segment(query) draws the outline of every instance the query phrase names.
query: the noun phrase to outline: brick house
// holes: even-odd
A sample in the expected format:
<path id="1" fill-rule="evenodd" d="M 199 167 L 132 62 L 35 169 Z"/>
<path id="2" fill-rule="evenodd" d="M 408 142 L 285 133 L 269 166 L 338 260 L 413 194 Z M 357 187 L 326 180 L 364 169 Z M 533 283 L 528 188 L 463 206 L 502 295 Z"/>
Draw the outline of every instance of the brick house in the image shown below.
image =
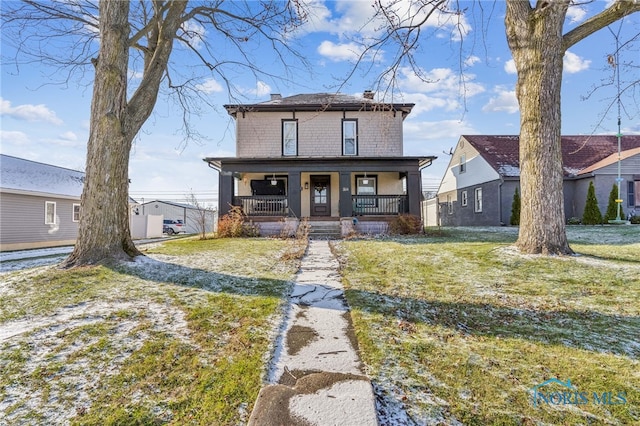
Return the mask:
<path id="1" fill-rule="evenodd" d="M 437 221 L 428 225 L 459 226 L 483 225 L 488 226 L 509 225 L 514 192 L 520 183 L 519 150 L 519 136 L 478 135 L 464 135 L 459 139 L 437 193 Z M 607 208 L 610 192 L 617 178 L 618 164 L 618 141 L 616 136 L 587 135 L 573 136 L 566 135 L 561 138 L 564 176 L 563 186 L 565 218 L 582 217 L 589 185 L 593 181 L 600 210 L 604 214 Z M 640 135 L 629 135 L 621 137 L 621 183 L 620 187 L 624 212 L 640 215 Z"/>
<path id="2" fill-rule="evenodd" d="M 225 215 L 232 205 L 241 207 L 250 218 L 259 223 L 279 223 L 283 217 L 309 217 L 311 221 L 348 219 L 352 222 L 376 222 L 377 229 L 384 230 L 384 222 L 400 214 L 420 215 L 421 187 L 421 170 L 430 165 L 435 157 L 403 157 L 403 122 L 415 104 L 395 103 L 390 104 L 375 102 L 373 92 L 367 91 L 362 97 L 339 94 L 304 94 L 287 97 L 272 94 L 270 100 L 261 103 L 225 105 L 226 110 L 236 121 L 236 156 L 227 158 L 205 158 L 206 163 L 219 172 L 219 215 Z"/>

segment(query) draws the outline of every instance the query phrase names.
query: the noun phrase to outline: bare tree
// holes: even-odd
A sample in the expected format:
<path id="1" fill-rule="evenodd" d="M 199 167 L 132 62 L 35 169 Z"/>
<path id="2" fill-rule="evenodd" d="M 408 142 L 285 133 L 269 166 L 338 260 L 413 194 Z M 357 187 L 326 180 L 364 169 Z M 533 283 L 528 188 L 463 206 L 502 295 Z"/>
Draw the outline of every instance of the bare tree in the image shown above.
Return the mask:
<path id="1" fill-rule="evenodd" d="M 63 263 L 64 268 L 130 258 L 140 254 L 131 240 L 128 215 L 128 163 L 133 140 L 154 109 L 161 86 L 171 92 L 184 112 L 183 129 L 187 138 L 197 136 L 189 126 L 189 116 L 194 110 L 197 100 L 206 102 L 199 89 L 203 76 L 215 76 L 226 82 L 230 96 L 236 93 L 227 73 L 243 70 L 259 75 L 264 73 L 250 53 L 258 43 L 266 44 L 283 64 L 304 63 L 303 57 L 289 47 L 288 34 L 305 20 L 306 14 L 303 2 L 201 1 L 191 3 L 185 0 L 120 1 L 57 0 L 46 2 L 27 0 L 20 2 L 2 2 L 2 36 L 11 38 L 17 46 L 16 66 L 36 62 L 66 68 L 69 72 L 63 82 L 69 82 L 76 73 L 84 73 L 92 64 L 95 72 L 86 165 L 86 178 L 82 196 L 79 235 L 73 252 Z M 135 87 L 128 84 L 132 65 L 142 66 L 141 78 Z M 188 66 L 182 62 L 187 53 L 193 58 Z M 183 56 L 171 66 L 177 49 Z M 229 46 L 233 46 L 233 55 L 224 52 Z"/>
<path id="2" fill-rule="evenodd" d="M 563 176 L 561 149 L 561 89 L 564 53 L 572 46 L 598 31 L 630 14 L 640 11 L 640 0 L 617 0 L 603 11 L 591 17 L 563 35 L 563 27 L 568 8 L 575 2 L 570 0 L 506 0 L 505 26 L 507 39 L 517 70 L 516 94 L 520 107 L 521 214 L 519 236 L 516 244 L 521 251 L 526 253 L 567 254 L 573 253 L 568 243 L 564 219 Z M 424 31 L 425 24 L 433 15 L 450 16 L 458 25 L 453 25 L 458 37 L 465 37 L 465 28 L 460 18 L 467 12 L 481 15 L 480 22 L 485 22 L 490 13 L 480 1 L 474 2 L 472 11 L 458 10 L 458 1 L 436 0 L 414 0 L 407 2 L 376 0 L 376 18 L 383 21 L 383 30 L 375 39 L 363 40 L 364 50 L 358 65 L 384 48 L 396 47 L 393 61 L 380 80 L 387 90 L 393 91 L 397 73 L 401 66 L 407 63 L 420 78 L 422 72 L 414 56 L 417 47 L 429 37 Z M 464 86 L 464 74 L 460 81 Z"/>
<path id="3" fill-rule="evenodd" d="M 207 205 L 199 200 L 193 191 L 192 191 L 185 196 L 185 198 L 187 203 L 193 206 L 193 208 L 188 214 L 187 220 L 195 222 L 195 226 L 198 231 L 201 240 L 207 239 L 206 238 L 207 229 L 211 229 L 213 233 L 216 209 Z"/>

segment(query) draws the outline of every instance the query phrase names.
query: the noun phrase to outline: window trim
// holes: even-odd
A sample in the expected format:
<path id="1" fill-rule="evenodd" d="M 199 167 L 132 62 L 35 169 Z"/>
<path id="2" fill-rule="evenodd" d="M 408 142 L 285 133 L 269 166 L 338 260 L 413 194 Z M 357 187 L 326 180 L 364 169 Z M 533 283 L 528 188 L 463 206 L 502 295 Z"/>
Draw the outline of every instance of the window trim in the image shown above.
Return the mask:
<path id="1" fill-rule="evenodd" d="M 373 196 L 378 196 L 378 175 L 355 175 L 355 183 L 356 195 Z M 359 181 L 364 179 L 373 180 L 373 188 L 374 194 L 360 194 L 360 188 Z M 358 207 L 366 206 L 367 207 L 377 207 L 378 203 L 377 198 L 370 201 L 358 200 Z"/>
<path id="2" fill-rule="evenodd" d="M 462 192 L 461 190 L 461 206 L 465 207 L 468 206 L 468 194 L 467 190 L 463 190 Z"/>
<path id="3" fill-rule="evenodd" d="M 44 218 L 44 224 L 47 225 L 55 225 L 56 223 L 57 207 L 56 202 L 52 201 L 45 201 Z M 49 214 L 49 205 L 53 206 L 52 209 L 52 217 L 50 221 Z"/>
<path id="4" fill-rule="evenodd" d="M 298 156 L 298 143 L 299 139 L 298 130 L 298 119 L 281 119 L 281 132 L 282 156 Z M 286 146 L 286 139 L 285 134 L 286 136 L 285 126 L 288 124 L 292 124 L 295 126 L 295 130 L 294 153 L 287 153 Z"/>
<path id="5" fill-rule="evenodd" d="M 483 209 L 482 191 L 482 187 L 478 187 L 480 188 L 475 188 L 474 193 L 474 212 L 477 213 L 482 213 Z"/>
<path id="6" fill-rule="evenodd" d="M 451 194 L 447 194 L 447 211 L 449 215 L 452 215 L 453 213 L 453 203 Z"/>
<path id="7" fill-rule="evenodd" d="M 73 203 L 72 208 L 72 222 L 74 222 L 76 223 L 80 221 L 80 210 L 81 204 L 77 203 Z M 76 216 L 76 207 L 78 208 L 77 215 L 77 219 Z"/>
<path id="8" fill-rule="evenodd" d="M 628 181 L 627 190 L 627 207 L 630 208 L 635 209 L 636 207 L 640 207 L 640 180 L 633 179 Z"/>
<path id="9" fill-rule="evenodd" d="M 358 119 L 350 118 L 342 118 L 342 156 L 358 156 Z M 345 125 L 348 123 L 354 123 L 354 133 L 355 131 L 354 140 L 354 153 L 346 153 L 346 146 L 345 129 Z"/>

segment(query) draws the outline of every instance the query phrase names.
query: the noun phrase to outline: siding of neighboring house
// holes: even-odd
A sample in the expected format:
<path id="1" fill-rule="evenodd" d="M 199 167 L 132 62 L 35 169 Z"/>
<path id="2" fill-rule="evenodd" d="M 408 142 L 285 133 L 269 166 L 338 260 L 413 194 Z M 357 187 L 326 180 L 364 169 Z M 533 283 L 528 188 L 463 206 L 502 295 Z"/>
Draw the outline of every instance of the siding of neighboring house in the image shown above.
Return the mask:
<path id="1" fill-rule="evenodd" d="M 403 116 L 399 113 L 394 116 L 393 112 L 350 111 L 342 112 L 336 111 L 304 112 L 247 112 L 237 114 L 237 158 L 266 157 L 282 157 L 282 120 L 297 120 L 298 151 L 297 156 L 342 156 L 342 119 L 356 119 L 358 132 L 357 156 L 372 157 L 403 156 Z"/>
<path id="2" fill-rule="evenodd" d="M 501 207 L 500 196 L 500 179 L 475 185 L 444 193 L 438 195 L 440 210 L 439 216 L 441 221 L 442 226 L 500 226 L 500 211 Z M 482 190 L 482 204 L 481 211 L 476 211 L 475 198 L 477 189 Z M 462 192 L 467 191 L 467 206 L 462 206 Z M 451 200 L 451 207 L 448 200 Z"/>
<path id="3" fill-rule="evenodd" d="M 73 205 L 80 203 L 79 199 L 61 198 L 55 195 L 47 196 L 28 195 L 3 191 L 0 195 L 0 230 L 1 240 L 0 251 L 18 250 L 74 244 L 78 233 L 78 223 L 73 221 Z M 53 225 L 45 224 L 45 205 L 47 201 L 56 203 L 56 219 Z"/>
<path id="4" fill-rule="evenodd" d="M 200 212 L 195 208 L 161 201 L 152 201 L 141 205 L 139 209 L 140 213 L 144 215 L 162 215 L 165 219 L 182 220 L 185 225 L 185 232 L 189 234 L 201 232 L 200 221 Z M 208 211 L 206 221 L 206 232 L 214 232 L 216 216 L 214 211 Z"/>

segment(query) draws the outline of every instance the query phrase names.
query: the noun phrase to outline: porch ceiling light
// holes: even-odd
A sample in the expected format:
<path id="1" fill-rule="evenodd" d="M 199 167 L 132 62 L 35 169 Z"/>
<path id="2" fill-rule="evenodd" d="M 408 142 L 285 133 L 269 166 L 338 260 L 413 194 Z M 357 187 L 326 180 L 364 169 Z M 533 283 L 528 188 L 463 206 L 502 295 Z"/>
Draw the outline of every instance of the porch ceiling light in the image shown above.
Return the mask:
<path id="1" fill-rule="evenodd" d="M 364 185 L 368 185 L 369 181 L 367 178 L 367 175 L 365 171 L 364 175 L 364 179 L 363 177 L 362 184 Z"/>
<path id="2" fill-rule="evenodd" d="M 275 176 L 275 174 L 273 174 L 271 181 L 271 185 L 274 186 L 278 185 L 277 184 L 277 180 Z"/>

